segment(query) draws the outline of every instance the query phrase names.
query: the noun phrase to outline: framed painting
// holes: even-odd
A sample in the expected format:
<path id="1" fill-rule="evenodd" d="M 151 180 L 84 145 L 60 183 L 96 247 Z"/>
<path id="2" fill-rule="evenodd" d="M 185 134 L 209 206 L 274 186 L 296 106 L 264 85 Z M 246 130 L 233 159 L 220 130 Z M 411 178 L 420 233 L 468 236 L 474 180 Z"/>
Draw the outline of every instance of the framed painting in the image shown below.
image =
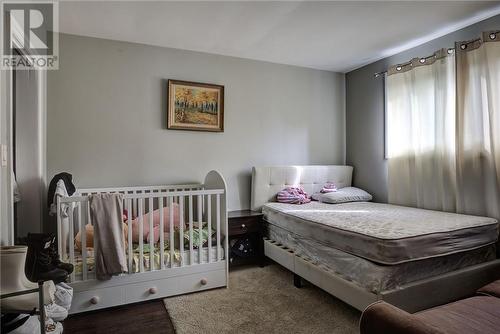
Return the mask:
<path id="1" fill-rule="evenodd" d="M 204 131 L 223 132 L 224 126 L 224 86 L 220 85 L 173 80 L 168 80 L 167 127 L 169 129 L 191 130 Z"/>

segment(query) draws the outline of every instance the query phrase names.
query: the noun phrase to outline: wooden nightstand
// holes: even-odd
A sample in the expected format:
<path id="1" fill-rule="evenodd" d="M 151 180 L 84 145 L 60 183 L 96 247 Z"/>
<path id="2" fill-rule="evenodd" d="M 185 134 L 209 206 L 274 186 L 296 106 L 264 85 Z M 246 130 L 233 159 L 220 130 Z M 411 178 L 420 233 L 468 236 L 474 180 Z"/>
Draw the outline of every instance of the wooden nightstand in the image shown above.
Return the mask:
<path id="1" fill-rule="evenodd" d="M 232 211 L 228 212 L 229 247 L 230 265 L 231 266 L 250 263 L 257 263 L 261 266 L 264 266 L 263 234 L 263 227 L 262 220 L 263 214 L 259 212 L 248 210 L 241 210 L 237 211 Z M 239 248 L 234 245 L 242 243 L 245 247 Z"/>

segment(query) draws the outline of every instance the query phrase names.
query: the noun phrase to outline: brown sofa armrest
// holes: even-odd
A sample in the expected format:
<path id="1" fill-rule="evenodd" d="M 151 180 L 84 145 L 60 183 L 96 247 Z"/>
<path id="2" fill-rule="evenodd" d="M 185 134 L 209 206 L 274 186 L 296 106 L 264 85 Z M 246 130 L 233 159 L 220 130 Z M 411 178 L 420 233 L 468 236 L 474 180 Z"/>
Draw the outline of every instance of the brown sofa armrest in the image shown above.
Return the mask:
<path id="1" fill-rule="evenodd" d="M 380 301 L 367 307 L 363 313 L 360 320 L 360 333 L 363 334 L 443 334 L 443 332 L 423 322 L 412 315 L 390 304 Z"/>
<path id="2" fill-rule="evenodd" d="M 477 290 L 477 293 L 482 295 L 486 295 L 495 297 L 500 298 L 500 280 L 497 280 Z"/>

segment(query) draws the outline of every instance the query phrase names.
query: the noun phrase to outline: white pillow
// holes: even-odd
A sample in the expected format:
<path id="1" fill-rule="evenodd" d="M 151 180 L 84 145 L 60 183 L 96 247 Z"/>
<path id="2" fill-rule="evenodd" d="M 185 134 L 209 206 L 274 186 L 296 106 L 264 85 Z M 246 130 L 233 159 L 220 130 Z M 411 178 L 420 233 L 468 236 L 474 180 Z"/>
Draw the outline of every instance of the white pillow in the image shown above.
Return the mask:
<path id="1" fill-rule="evenodd" d="M 333 204 L 336 204 L 349 202 L 368 201 L 372 201 L 372 195 L 361 189 L 354 187 L 344 187 L 334 192 L 326 193 L 316 193 L 312 195 L 312 199 L 322 202 Z"/>

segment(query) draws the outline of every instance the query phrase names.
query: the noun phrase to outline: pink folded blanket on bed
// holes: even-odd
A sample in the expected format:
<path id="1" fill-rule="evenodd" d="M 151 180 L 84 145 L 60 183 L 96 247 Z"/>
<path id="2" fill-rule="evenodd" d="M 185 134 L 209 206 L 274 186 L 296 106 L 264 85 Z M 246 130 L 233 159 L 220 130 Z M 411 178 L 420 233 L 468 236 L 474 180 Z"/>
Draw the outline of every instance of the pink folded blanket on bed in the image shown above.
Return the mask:
<path id="1" fill-rule="evenodd" d="M 160 208 L 153 211 L 143 215 L 142 217 L 143 229 L 143 240 L 149 242 L 151 236 L 152 236 L 155 243 L 159 241 L 160 235 Z M 139 217 L 134 218 L 129 225 L 132 224 L 132 234 L 133 242 L 139 242 L 139 238 L 140 224 Z M 163 210 L 164 223 L 163 228 L 163 232 L 170 232 L 170 211 L 169 207 L 164 207 Z M 179 212 L 179 205 L 176 203 L 172 203 L 173 211 L 173 222 L 174 226 L 179 226 L 180 219 Z M 153 224 L 153 232 L 151 235 L 150 227 L 150 216 L 152 216 Z"/>
<path id="2" fill-rule="evenodd" d="M 282 203 L 295 204 L 303 204 L 311 202 L 310 196 L 301 188 L 297 187 L 288 187 L 277 193 L 277 201 Z"/>
<path id="3" fill-rule="evenodd" d="M 320 191 L 322 193 L 328 193 L 337 191 L 337 188 L 334 183 L 331 182 L 327 182 Z"/>

